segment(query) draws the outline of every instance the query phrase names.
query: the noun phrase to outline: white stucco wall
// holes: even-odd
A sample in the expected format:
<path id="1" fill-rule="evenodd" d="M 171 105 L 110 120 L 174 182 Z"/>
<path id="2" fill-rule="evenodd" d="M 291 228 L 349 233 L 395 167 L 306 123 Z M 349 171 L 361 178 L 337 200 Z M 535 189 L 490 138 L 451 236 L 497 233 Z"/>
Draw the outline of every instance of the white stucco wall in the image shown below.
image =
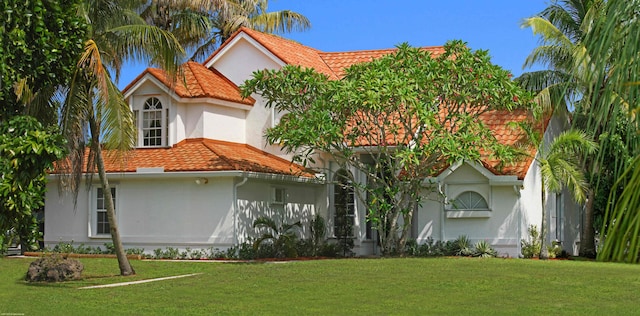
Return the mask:
<path id="1" fill-rule="evenodd" d="M 261 180 L 250 180 L 238 188 L 237 194 L 238 210 L 237 224 L 238 238 L 241 243 L 248 238 L 254 238 L 259 236 L 260 232 L 252 227 L 253 223 L 258 217 L 267 216 L 273 219 L 278 226 L 280 226 L 285 223 L 290 224 L 300 221 L 303 227 L 298 230 L 298 236 L 302 238 L 309 238 L 309 224 L 316 212 L 316 202 L 319 185 L 272 182 Z M 285 189 L 285 204 L 273 203 L 273 188 Z"/>
<path id="2" fill-rule="evenodd" d="M 252 227 L 254 219 L 263 215 L 273 217 L 278 224 L 300 221 L 304 226 L 300 231 L 300 237 L 308 237 L 309 222 L 315 213 L 318 185 L 250 179 L 239 187 L 236 195 L 233 190 L 243 179 L 235 177 L 207 177 L 209 183 L 196 185 L 195 177 L 175 178 L 143 178 L 114 176 L 109 183 L 116 188 L 116 214 L 122 239 L 126 248 L 143 248 L 149 253 L 156 249 L 170 247 L 199 249 L 214 248 L 225 249 L 258 234 Z M 60 242 L 98 246 L 111 241 L 109 236 L 92 236 L 91 225 L 95 203 L 95 188 L 89 191 L 81 187 L 76 210 L 69 194 L 59 198 L 55 179 L 48 184 L 45 212 L 45 245 L 54 246 Z M 286 204 L 272 204 L 272 190 L 275 186 L 286 190 Z M 237 196 L 237 213 L 234 207 L 234 196 Z"/>
<path id="3" fill-rule="evenodd" d="M 116 187 L 116 214 L 123 243 L 129 247 L 144 247 L 147 251 L 168 246 L 188 246 L 192 247 L 227 246 L 233 244 L 233 178 L 210 178 L 207 184 L 197 185 L 192 177 L 184 178 L 143 180 L 129 179 L 112 179 L 110 184 Z M 61 241 L 99 245 L 111 241 L 108 236 L 95 237 L 90 235 L 90 228 L 96 190 L 87 191 L 85 187 L 81 187 L 76 210 L 69 195 L 59 198 L 55 180 L 48 183 L 47 202 L 45 209 L 45 244 L 54 245 Z"/>
<path id="4" fill-rule="evenodd" d="M 542 225 L 542 185 L 539 165 L 535 162 L 533 162 L 524 179 L 521 194 L 520 204 L 522 219 L 520 228 L 522 232 L 522 239 L 528 239 L 528 235 L 527 231 L 530 225 L 536 225 L 539 232 Z M 563 225 L 561 232 L 563 249 L 572 255 L 578 255 L 577 251 L 579 243 L 582 207 L 575 202 L 569 191 L 565 189 L 562 194 L 562 201 L 563 211 L 560 221 Z M 547 223 L 547 241 L 550 245 L 556 238 L 556 194 L 547 192 L 546 197 Z M 549 122 L 547 130 L 544 135 L 543 141 L 547 145 L 558 135 L 569 128 L 570 123 L 567 117 L 562 115 L 554 115 Z"/>
<path id="5" fill-rule="evenodd" d="M 421 204 L 414 220 L 417 224 L 417 233 L 416 240 L 419 244 L 426 242 L 429 237 L 435 240 L 453 240 L 465 234 L 473 243 L 483 240 L 488 242 L 503 256 L 517 257 L 519 238 L 518 224 L 519 218 L 518 197 L 513 185 L 491 185 L 489 179 L 469 165 L 463 164 L 443 180 L 439 189 L 437 185 L 425 188 L 424 195 L 430 197 Z M 441 189 L 447 200 L 455 199 L 461 192 L 470 191 L 478 193 L 485 199 L 489 207 L 489 211 L 463 211 L 455 210 L 451 204 L 444 204 L 440 201 L 444 198 L 436 192 Z"/>

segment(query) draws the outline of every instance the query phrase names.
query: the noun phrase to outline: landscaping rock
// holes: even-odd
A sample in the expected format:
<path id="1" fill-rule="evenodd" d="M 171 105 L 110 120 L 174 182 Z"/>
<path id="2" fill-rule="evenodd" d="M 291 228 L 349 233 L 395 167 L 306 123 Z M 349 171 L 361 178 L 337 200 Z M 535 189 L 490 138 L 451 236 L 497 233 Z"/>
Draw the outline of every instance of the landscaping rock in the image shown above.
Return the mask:
<path id="1" fill-rule="evenodd" d="M 30 282 L 42 281 L 51 282 L 56 282 L 72 280 L 76 280 L 81 278 L 81 274 L 84 268 L 82 263 L 75 259 L 68 259 L 58 255 L 53 255 L 40 258 L 30 264 L 26 277 L 26 280 Z"/>

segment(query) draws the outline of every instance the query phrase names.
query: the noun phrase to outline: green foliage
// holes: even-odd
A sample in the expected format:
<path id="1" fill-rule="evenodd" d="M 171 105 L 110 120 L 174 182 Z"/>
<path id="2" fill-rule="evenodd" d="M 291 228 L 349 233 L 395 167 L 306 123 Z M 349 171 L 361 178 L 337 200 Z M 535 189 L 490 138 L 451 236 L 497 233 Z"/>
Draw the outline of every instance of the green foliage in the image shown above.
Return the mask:
<path id="1" fill-rule="evenodd" d="M 46 189 L 46 170 L 52 168 L 54 161 L 62 158 L 64 154 L 63 147 L 65 143 L 54 127 L 46 129 L 34 118 L 26 116 L 15 116 L 7 122 L 0 125 L 0 233 L 0 243 L 5 244 L 4 233 L 13 229 L 20 237 L 23 242 L 30 247 L 35 245 L 39 237 L 38 223 L 34 215 L 35 212 L 44 206 L 44 197 Z"/>
<path id="2" fill-rule="evenodd" d="M 253 222 L 253 227 L 263 231 L 267 230 L 254 241 L 254 249 L 259 249 L 265 242 L 269 242 L 273 247 L 273 257 L 282 257 L 293 258 L 298 256 L 296 248 L 296 244 L 298 237 L 295 228 L 300 229 L 302 226 L 299 221 L 292 224 L 283 223 L 282 225 L 278 226 L 272 218 L 266 217 L 259 217 Z"/>
<path id="3" fill-rule="evenodd" d="M 2 15 L 0 27 L 0 102 L 2 106 L 0 110 L 0 122 L 4 122 L 12 116 L 24 113 L 25 109 L 14 90 L 17 84 L 22 81 L 35 93 L 46 86 L 53 86 L 66 83 L 82 49 L 85 38 L 86 25 L 83 19 L 76 14 L 80 0 L 59 1 L 51 0 L 33 0 L 27 1 L 5 0 L 0 3 L 0 11 Z"/>
<path id="4" fill-rule="evenodd" d="M 487 258 L 496 257 L 497 255 L 497 251 L 493 249 L 487 241 L 483 240 L 476 243 L 472 252 L 472 255 L 475 257 Z"/>
<path id="5" fill-rule="evenodd" d="M 469 256 L 473 253 L 471 249 L 469 248 L 471 247 L 470 242 L 467 236 L 465 235 L 460 235 L 455 241 L 454 239 L 455 250 L 455 254 L 459 256 Z"/>
<path id="6" fill-rule="evenodd" d="M 528 229 L 528 240 L 522 239 L 521 242 L 521 251 L 524 258 L 534 258 L 539 257 L 541 250 L 540 238 L 540 234 L 537 229 L 537 225 L 531 225 Z"/>
<path id="7" fill-rule="evenodd" d="M 430 52 L 402 44 L 396 52 L 366 63 L 356 64 L 347 69 L 343 79 L 333 80 L 313 70 L 294 66 L 286 66 L 279 70 L 263 70 L 254 72 L 253 77 L 241 87 L 244 97 L 256 92 L 264 97 L 268 106 L 285 114 L 278 125 L 265 131 L 269 143 L 281 145 L 285 151 L 295 154 L 294 161 L 307 165 L 313 163 L 313 154 L 319 152 L 328 153 L 341 169 L 351 167 L 367 174 L 370 183 L 359 188 L 358 193 L 369 195 L 368 219 L 379 233 L 384 254 L 403 250 L 409 233 L 407 225 L 400 227 L 400 217 L 405 223 L 411 222 L 412 212 L 421 199 L 422 181 L 441 170 L 442 166 L 463 160 L 480 161 L 483 152 L 506 163 L 518 158 L 517 150 L 499 143 L 479 117 L 483 114 L 493 110 L 508 111 L 517 107 L 533 107 L 530 94 L 511 81 L 509 72 L 491 63 L 487 51 L 472 51 L 460 40 L 446 43 L 444 53 L 434 57 Z"/>
<path id="8" fill-rule="evenodd" d="M 313 249 L 311 253 L 312 256 L 316 256 L 323 245 L 325 241 L 326 231 L 327 231 L 326 222 L 322 216 L 317 212 L 314 217 L 310 222 L 311 242 Z"/>

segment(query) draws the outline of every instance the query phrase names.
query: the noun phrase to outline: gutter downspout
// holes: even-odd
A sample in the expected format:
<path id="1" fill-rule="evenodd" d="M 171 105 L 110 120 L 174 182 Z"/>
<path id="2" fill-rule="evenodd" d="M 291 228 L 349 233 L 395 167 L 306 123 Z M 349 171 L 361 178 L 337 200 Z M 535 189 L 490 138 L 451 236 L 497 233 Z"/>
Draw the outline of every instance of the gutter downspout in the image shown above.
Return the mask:
<path id="1" fill-rule="evenodd" d="M 237 183 L 234 185 L 233 196 L 233 205 L 234 221 L 233 232 L 234 246 L 239 244 L 238 243 L 237 226 L 237 222 L 239 207 L 237 197 L 237 191 L 239 187 L 243 185 L 248 181 L 248 177 L 245 175 L 242 180 L 241 182 Z"/>

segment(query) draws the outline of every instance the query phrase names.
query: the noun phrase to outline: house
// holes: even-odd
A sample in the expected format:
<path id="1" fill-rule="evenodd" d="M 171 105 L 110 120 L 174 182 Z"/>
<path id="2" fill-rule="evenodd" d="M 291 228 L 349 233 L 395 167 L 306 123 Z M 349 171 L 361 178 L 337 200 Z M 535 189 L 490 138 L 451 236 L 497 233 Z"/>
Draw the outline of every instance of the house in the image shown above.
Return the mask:
<path id="1" fill-rule="evenodd" d="M 124 247 L 144 248 L 148 251 L 163 247 L 192 248 L 228 248 L 256 235 L 251 225 L 254 219 L 264 215 L 289 223 L 300 220 L 303 225 L 302 234 L 309 237 L 308 224 L 314 214 L 320 214 L 328 221 L 329 236 L 333 236 L 333 222 L 337 203 L 344 203 L 341 208 L 348 209 L 354 225 L 354 250 L 357 255 L 378 254 L 375 235 L 365 221 L 366 204 L 355 197 L 352 190 L 336 191 L 337 186 L 331 180 L 346 172 L 351 172 L 356 180 L 366 183 L 366 176 L 354 170 L 340 170 L 329 160 L 314 167 L 325 172 L 322 176 L 290 162 L 291 157 L 281 151 L 279 147 L 268 145 L 263 136 L 265 129 L 277 124 L 280 115 L 267 107 L 259 94 L 243 100 L 238 88 L 255 70 L 280 67 L 289 64 L 311 67 L 333 79 L 340 79 L 346 66 L 391 53 L 394 49 L 346 52 L 323 52 L 283 38 L 244 28 L 237 32 L 203 63 L 188 62 L 183 67 L 183 75 L 175 85 L 159 69 L 147 69 L 122 91 L 134 114 L 138 132 L 137 146 L 124 162 L 106 158 L 106 168 L 115 198 L 116 214 Z M 486 240 L 502 255 L 517 257 L 520 253 L 520 240 L 526 238 L 529 224 L 540 225 L 542 212 L 540 174 L 536 163 L 531 159 L 499 171 L 490 162 L 476 163 L 461 162 L 452 165 L 435 177 L 435 186 L 449 198 L 467 202 L 452 209 L 451 204 L 428 201 L 419 206 L 412 223 L 412 236 L 420 244 L 428 239 L 447 240 L 466 234 L 472 241 Z M 80 190 L 76 207 L 70 195 L 58 192 L 57 179 L 53 174 L 49 181 L 45 209 L 45 244 L 51 246 L 62 241 L 98 245 L 110 241 L 102 190 L 97 181 Z M 581 211 L 567 192 L 548 195 L 549 240 L 558 240 L 569 253 L 577 254 Z M 549 121 L 544 137 L 547 142 L 568 126 L 568 119 L 555 114 Z M 498 138 L 510 139 L 505 123 L 515 118 L 504 115 L 489 118 L 489 124 Z M 443 47 L 426 47 L 434 54 L 442 53 Z"/>

